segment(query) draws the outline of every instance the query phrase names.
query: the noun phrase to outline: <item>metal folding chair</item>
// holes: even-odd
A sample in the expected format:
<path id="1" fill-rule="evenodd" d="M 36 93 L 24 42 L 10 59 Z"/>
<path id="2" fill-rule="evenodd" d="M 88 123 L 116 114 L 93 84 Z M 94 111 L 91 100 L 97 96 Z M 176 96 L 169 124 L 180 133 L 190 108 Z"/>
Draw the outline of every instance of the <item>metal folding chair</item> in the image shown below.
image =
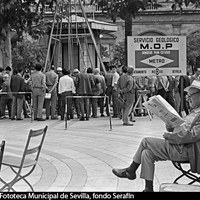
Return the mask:
<path id="1" fill-rule="evenodd" d="M 181 161 L 182 162 L 176 161 L 172 161 L 172 163 L 176 168 L 182 172 L 182 174 L 177 177 L 174 181 L 173 183 L 178 183 L 178 179 L 179 180 L 184 177 L 188 177 L 186 178 L 190 179 L 190 182 L 188 182 L 188 185 L 190 185 L 196 182 L 200 183 L 200 176 L 196 175 L 197 174 L 192 173 L 190 167 L 186 169 L 186 168 L 185 166 L 185 170 L 183 166 L 187 164 L 188 165 L 190 165 L 189 161 L 183 161 L 185 162 Z"/>
<path id="2" fill-rule="evenodd" d="M 0 170 L 1 172 L 1 167 L 3 158 L 5 145 L 5 141 L 2 141 L 1 145 L 0 143 Z"/>
<path id="3" fill-rule="evenodd" d="M 31 191 L 34 191 L 33 187 L 30 183 L 26 178 L 33 172 L 37 164 L 41 150 L 47 130 L 48 126 L 46 126 L 46 127 L 42 129 L 34 130 L 31 129 L 29 132 L 28 138 L 25 146 L 24 151 L 21 157 L 15 156 L 6 155 L 4 156 L 2 161 L 2 165 L 7 166 L 11 169 L 15 176 L 14 177 L 11 181 L 7 182 L 1 178 L 0 177 L 0 181 L 4 184 L 0 189 L 0 191 L 14 191 L 15 193 L 15 189 L 13 187 L 16 183 L 22 180 L 30 187 Z M 23 170 L 24 168 L 29 169 L 27 173 L 27 169 L 23 175 Z"/>

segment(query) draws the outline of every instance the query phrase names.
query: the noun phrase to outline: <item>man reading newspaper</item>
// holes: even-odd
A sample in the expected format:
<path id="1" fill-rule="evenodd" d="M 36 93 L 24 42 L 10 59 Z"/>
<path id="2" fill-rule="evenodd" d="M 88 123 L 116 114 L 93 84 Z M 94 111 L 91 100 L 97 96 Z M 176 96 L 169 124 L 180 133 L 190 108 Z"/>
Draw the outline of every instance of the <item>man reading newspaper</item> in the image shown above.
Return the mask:
<path id="1" fill-rule="evenodd" d="M 171 120 L 166 121 L 166 131 L 163 135 L 164 139 L 160 138 L 155 138 L 147 137 L 142 140 L 138 148 L 133 157 L 133 160 L 129 167 L 122 169 L 118 169 L 114 168 L 112 171 L 115 175 L 121 178 L 126 178 L 132 180 L 136 179 L 136 171 L 141 163 L 141 169 L 140 178 L 145 179 L 145 187 L 144 192 L 153 192 L 154 166 L 155 161 L 164 161 L 168 160 L 175 161 L 189 161 L 191 166 L 191 171 L 195 173 L 200 173 L 200 116 L 200 81 L 195 80 L 192 84 L 184 90 L 187 91 L 188 99 L 190 106 L 192 109 L 191 113 L 184 118 L 184 122 L 182 122 L 178 125 L 167 123 Z"/>

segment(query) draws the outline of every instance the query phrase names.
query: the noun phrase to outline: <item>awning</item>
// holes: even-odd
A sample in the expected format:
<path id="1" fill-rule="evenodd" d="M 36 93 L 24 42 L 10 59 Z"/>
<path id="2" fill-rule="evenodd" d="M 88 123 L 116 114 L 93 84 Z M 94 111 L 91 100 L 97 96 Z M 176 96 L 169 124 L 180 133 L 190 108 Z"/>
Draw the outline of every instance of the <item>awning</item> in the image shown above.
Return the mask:
<path id="1" fill-rule="evenodd" d="M 118 29 L 117 25 L 110 23 L 101 21 L 88 18 L 88 22 L 90 23 L 92 29 L 96 29 L 100 30 L 111 31 L 116 32 Z M 65 18 L 63 18 L 62 23 L 68 23 L 69 20 L 72 23 L 85 23 L 85 19 L 84 17 L 80 17 L 75 15 L 73 15 L 69 18 L 71 19 Z"/>

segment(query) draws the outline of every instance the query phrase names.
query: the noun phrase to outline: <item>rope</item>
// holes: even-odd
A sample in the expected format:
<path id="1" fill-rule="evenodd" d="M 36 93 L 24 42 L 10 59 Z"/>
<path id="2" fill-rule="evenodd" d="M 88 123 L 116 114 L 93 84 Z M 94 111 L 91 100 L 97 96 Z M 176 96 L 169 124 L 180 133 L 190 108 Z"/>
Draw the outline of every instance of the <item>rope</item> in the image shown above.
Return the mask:
<path id="1" fill-rule="evenodd" d="M 98 98 L 108 98 L 108 96 L 66 96 L 66 98 L 95 98 L 93 99 Z"/>
<path id="2" fill-rule="evenodd" d="M 32 92 L 0 92 L 0 95 L 9 94 L 32 94 Z"/>

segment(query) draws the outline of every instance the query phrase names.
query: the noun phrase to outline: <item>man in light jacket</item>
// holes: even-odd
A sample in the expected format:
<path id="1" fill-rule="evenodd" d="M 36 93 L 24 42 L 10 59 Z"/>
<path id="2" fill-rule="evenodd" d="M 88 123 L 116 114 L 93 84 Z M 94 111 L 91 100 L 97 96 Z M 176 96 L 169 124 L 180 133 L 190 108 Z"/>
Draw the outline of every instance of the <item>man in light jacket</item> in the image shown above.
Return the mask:
<path id="1" fill-rule="evenodd" d="M 122 74 L 119 79 L 117 85 L 119 92 L 122 96 L 125 101 L 125 106 L 122 110 L 122 117 L 123 125 L 126 126 L 133 126 L 133 124 L 129 122 L 128 116 L 130 115 L 135 99 L 135 90 L 134 81 L 132 76 L 134 71 L 134 68 L 130 66 L 127 68 L 127 72 Z"/>
<path id="2" fill-rule="evenodd" d="M 185 122 L 180 126 L 173 128 L 166 124 L 166 131 L 163 135 L 164 139 L 160 138 L 155 138 L 147 137 L 142 140 L 137 150 L 133 157 L 133 161 L 128 168 L 120 169 L 113 169 L 112 172 L 117 176 L 121 178 L 127 178 L 133 181 L 136 177 L 136 172 L 137 168 L 141 165 L 141 169 L 140 178 L 145 179 L 145 187 L 144 192 L 153 192 L 153 186 L 154 172 L 155 168 L 154 163 L 157 161 L 164 161 L 168 160 L 175 161 L 189 161 L 191 168 L 191 172 L 200 174 L 200 111 L 200 81 L 194 80 L 191 86 L 187 87 L 186 89 L 188 96 L 188 100 L 192 109 L 191 113 L 184 118 Z"/>

